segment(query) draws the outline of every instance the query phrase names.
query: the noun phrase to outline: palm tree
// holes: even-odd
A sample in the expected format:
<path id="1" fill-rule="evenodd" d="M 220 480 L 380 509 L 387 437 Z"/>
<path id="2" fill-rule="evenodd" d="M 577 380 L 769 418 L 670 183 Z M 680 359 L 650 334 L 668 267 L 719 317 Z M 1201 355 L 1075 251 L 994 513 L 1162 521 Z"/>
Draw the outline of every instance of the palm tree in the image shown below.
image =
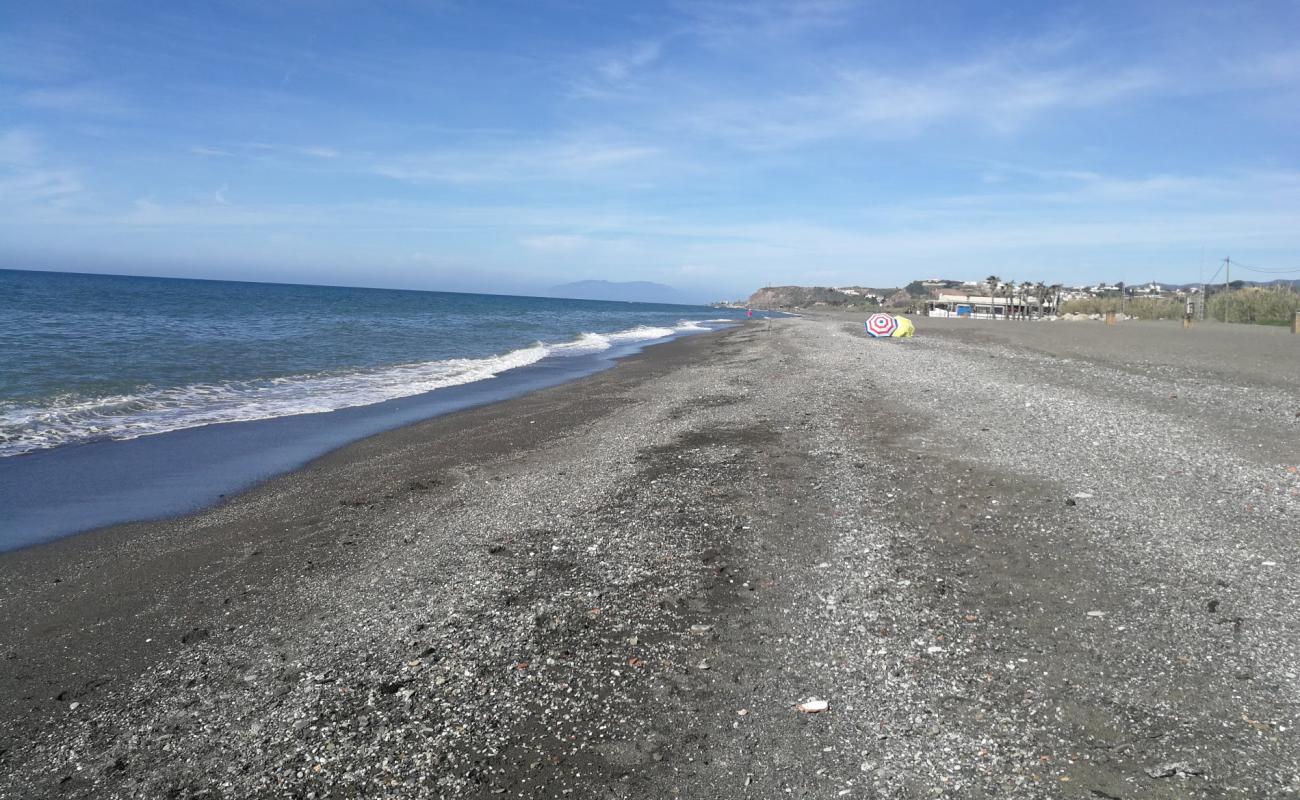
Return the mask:
<path id="1" fill-rule="evenodd" d="M 994 298 L 996 290 L 1001 282 L 999 278 L 995 275 L 990 275 L 984 280 L 989 287 L 990 305 L 990 318 L 995 320 L 994 305 Z"/>

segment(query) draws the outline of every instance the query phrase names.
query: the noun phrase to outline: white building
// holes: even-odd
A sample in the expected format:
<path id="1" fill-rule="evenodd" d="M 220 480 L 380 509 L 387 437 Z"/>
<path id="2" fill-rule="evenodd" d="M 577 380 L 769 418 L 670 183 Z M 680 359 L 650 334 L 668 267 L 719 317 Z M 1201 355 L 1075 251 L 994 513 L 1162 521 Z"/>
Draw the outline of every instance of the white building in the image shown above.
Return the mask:
<path id="1" fill-rule="evenodd" d="M 1056 313 L 1055 300 L 1050 294 L 1040 298 L 1035 295 L 1017 291 L 1008 296 L 993 296 L 977 294 L 963 290 L 938 290 L 933 297 L 926 302 L 927 315 L 933 317 L 954 317 L 978 319 L 988 319 L 1027 318 L 1032 315 Z"/>

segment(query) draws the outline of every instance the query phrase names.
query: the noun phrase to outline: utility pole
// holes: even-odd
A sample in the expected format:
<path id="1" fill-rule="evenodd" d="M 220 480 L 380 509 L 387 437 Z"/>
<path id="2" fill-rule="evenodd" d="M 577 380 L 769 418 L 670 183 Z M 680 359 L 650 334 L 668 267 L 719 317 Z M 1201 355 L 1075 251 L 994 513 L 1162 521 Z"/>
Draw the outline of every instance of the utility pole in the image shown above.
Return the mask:
<path id="1" fill-rule="evenodd" d="M 1227 323 L 1228 319 L 1228 304 L 1230 288 L 1230 258 L 1225 257 L 1225 280 L 1224 289 L 1225 293 L 1224 312 L 1224 322 Z"/>

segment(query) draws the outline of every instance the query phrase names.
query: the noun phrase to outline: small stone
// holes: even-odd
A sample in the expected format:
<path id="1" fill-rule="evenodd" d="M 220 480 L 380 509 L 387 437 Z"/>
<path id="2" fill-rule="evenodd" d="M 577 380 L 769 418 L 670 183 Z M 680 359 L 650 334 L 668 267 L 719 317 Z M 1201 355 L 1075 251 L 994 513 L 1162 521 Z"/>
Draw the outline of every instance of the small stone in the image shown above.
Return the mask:
<path id="1" fill-rule="evenodd" d="M 1162 778 L 1171 777 L 1177 774 L 1198 775 L 1203 774 L 1201 769 L 1193 767 L 1186 762 L 1166 762 L 1145 770 L 1146 774 L 1152 778 Z"/>

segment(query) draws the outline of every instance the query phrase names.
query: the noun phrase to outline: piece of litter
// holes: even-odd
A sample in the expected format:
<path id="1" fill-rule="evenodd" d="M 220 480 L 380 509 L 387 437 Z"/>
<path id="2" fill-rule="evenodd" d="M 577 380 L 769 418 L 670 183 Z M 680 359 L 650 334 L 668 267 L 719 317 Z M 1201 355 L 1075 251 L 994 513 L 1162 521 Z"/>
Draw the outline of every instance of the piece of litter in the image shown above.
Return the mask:
<path id="1" fill-rule="evenodd" d="M 799 704 L 795 707 L 801 712 L 810 714 L 819 713 L 828 709 L 829 705 L 828 701 L 814 698 L 810 699 Z"/>
<path id="2" fill-rule="evenodd" d="M 1105 612 L 1098 610 L 1092 610 L 1087 612 L 1086 611 L 1086 616 L 1096 618 L 1105 617 Z"/>
<path id="3" fill-rule="evenodd" d="M 1074 499 L 1090 499 L 1094 497 L 1093 493 L 1083 492 L 1079 492 L 1074 495 Z"/>
<path id="4" fill-rule="evenodd" d="M 747 716 L 749 712 L 748 711 L 747 709 L 742 708 L 737 711 L 737 715 L 740 716 Z"/>
<path id="5" fill-rule="evenodd" d="M 1264 566 L 1276 566 L 1277 562 L 1269 560 L 1267 560 L 1262 562 L 1263 567 Z"/>
<path id="6" fill-rule="evenodd" d="M 929 654 L 935 654 L 943 652 L 943 648 L 938 646 L 929 646 L 926 652 Z"/>
<path id="7" fill-rule="evenodd" d="M 712 630 L 712 625 L 702 624 L 695 624 L 690 626 L 690 632 L 693 634 L 703 634 Z"/>

